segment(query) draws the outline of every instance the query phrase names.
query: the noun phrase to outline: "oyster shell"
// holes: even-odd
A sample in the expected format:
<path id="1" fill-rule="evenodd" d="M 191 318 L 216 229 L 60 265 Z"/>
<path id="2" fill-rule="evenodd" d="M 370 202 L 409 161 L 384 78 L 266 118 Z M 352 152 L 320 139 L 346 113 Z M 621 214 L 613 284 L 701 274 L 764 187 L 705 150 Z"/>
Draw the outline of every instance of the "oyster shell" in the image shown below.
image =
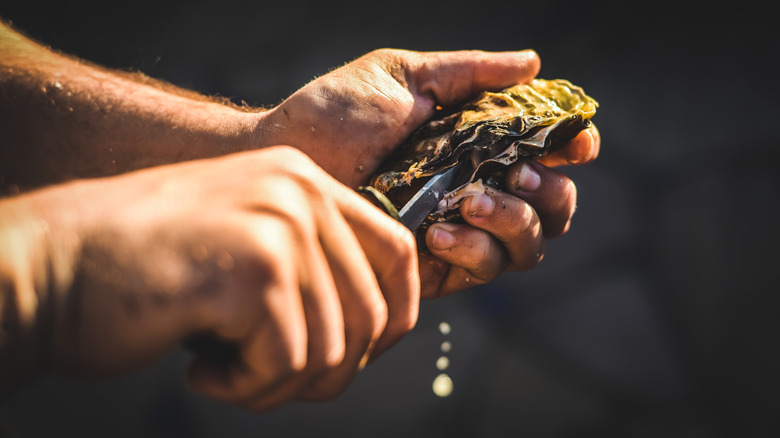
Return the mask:
<path id="1" fill-rule="evenodd" d="M 580 88 L 565 80 L 552 80 L 536 79 L 530 83 L 511 87 L 499 92 L 485 92 L 455 111 L 435 118 L 419 128 L 388 158 L 378 174 L 373 177 L 370 184 L 373 189 L 388 198 L 383 202 L 399 209 L 408 197 L 409 187 L 417 186 L 426 179 L 459 163 L 463 164 L 456 188 L 445 195 L 437 210 L 430 214 L 421 228 L 425 228 L 435 221 L 451 220 L 459 215 L 457 209 L 463 197 L 484 191 L 483 184 L 499 187 L 503 184 L 503 170 L 519 159 L 536 159 L 558 149 L 588 126 L 599 104 Z M 384 207 L 392 214 L 391 208 Z"/>

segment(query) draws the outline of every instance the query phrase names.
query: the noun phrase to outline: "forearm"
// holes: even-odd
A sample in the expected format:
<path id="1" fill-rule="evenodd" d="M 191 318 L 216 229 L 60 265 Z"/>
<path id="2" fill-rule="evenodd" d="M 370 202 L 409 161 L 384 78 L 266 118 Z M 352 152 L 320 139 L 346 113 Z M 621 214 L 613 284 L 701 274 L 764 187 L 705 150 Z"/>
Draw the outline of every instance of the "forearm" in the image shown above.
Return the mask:
<path id="1" fill-rule="evenodd" d="M 0 183 L 4 193 L 17 187 L 23 190 L 75 178 L 110 175 L 150 166 L 186 160 L 216 156 L 251 148 L 255 142 L 254 133 L 262 113 L 255 110 L 240 109 L 141 75 L 111 71 L 55 53 L 25 38 L 0 22 L 0 161 Z"/>

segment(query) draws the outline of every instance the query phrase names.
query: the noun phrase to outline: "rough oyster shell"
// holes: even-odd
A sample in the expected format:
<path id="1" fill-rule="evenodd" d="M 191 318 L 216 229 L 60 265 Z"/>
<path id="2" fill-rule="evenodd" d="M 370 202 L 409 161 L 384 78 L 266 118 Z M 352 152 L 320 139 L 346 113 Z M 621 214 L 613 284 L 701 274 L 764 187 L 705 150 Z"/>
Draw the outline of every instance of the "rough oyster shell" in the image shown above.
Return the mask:
<path id="1" fill-rule="evenodd" d="M 498 92 L 485 92 L 455 112 L 435 118 L 415 131 L 386 161 L 380 172 L 371 179 L 371 187 L 387 197 L 394 207 L 400 209 L 404 202 L 403 189 L 459 163 L 463 163 L 457 188 L 446 194 L 438 209 L 426 218 L 423 229 L 435 221 L 448 220 L 457 215 L 449 212 L 456 209 L 463 197 L 484 190 L 481 183 L 501 187 L 504 167 L 520 159 L 532 159 L 541 157 L 559 148 L 588 126 L 599 104 L 584 93 L 583 89 L 561 79 L 551 80 L 536 79 L 529 84 L 517 85 Z"/>

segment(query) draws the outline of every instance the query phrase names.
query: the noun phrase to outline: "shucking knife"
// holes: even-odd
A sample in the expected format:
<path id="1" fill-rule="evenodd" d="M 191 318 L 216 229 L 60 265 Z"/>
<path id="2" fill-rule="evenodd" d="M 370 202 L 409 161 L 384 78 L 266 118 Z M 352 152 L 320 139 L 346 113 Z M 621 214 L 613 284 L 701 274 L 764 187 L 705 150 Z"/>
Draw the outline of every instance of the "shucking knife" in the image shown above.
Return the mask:
<path id="1" fill-rule="evenodd" d="M 456 165 L 444 172 L 435 175 L 429 179 L 426 183 L 402 208 L 399 212 L 399 215 L 403 224 L 413 232 L 420 226 L 427 216 L 435 210 L 447 191 L 452 189 L 458 175 L 460 166 Z"/>

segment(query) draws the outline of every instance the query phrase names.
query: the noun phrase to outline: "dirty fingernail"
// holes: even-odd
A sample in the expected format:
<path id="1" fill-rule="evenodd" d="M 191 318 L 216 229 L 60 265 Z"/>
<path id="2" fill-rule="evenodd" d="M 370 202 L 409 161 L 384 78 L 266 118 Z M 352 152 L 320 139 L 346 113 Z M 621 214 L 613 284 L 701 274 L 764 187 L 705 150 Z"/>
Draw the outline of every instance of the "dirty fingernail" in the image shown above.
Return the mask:
<path id="1" fill-rule="evenodd" d="M 530 164 L 526 162 L 523 166 L 519 174 L 517 183 L 518 189 L 529 192 L 537 190 L 541 184 L 541 178 L 539 174 Z"/>
<path id="2" fill-rule="evenodd" d="M 495 204 L 492 198 L 488 195 L 483 193 L 484 194 L 475 195 L 471 197 L 469 202 L 468 209 L 468 214 L 472 216 L 479 217 L 487 216 L 491 213 L 493 209 Z"/>
<path id="3" fill-rule="evenodd" d="M 450 248 L 454 245 L 455 240 L 454 236 L 450 231 L 445 228 L 445 225 L 438 225 L 434 227 L 433 232 L 431 245 L 432 249 L 437 250 L 446 250 Z"/>

